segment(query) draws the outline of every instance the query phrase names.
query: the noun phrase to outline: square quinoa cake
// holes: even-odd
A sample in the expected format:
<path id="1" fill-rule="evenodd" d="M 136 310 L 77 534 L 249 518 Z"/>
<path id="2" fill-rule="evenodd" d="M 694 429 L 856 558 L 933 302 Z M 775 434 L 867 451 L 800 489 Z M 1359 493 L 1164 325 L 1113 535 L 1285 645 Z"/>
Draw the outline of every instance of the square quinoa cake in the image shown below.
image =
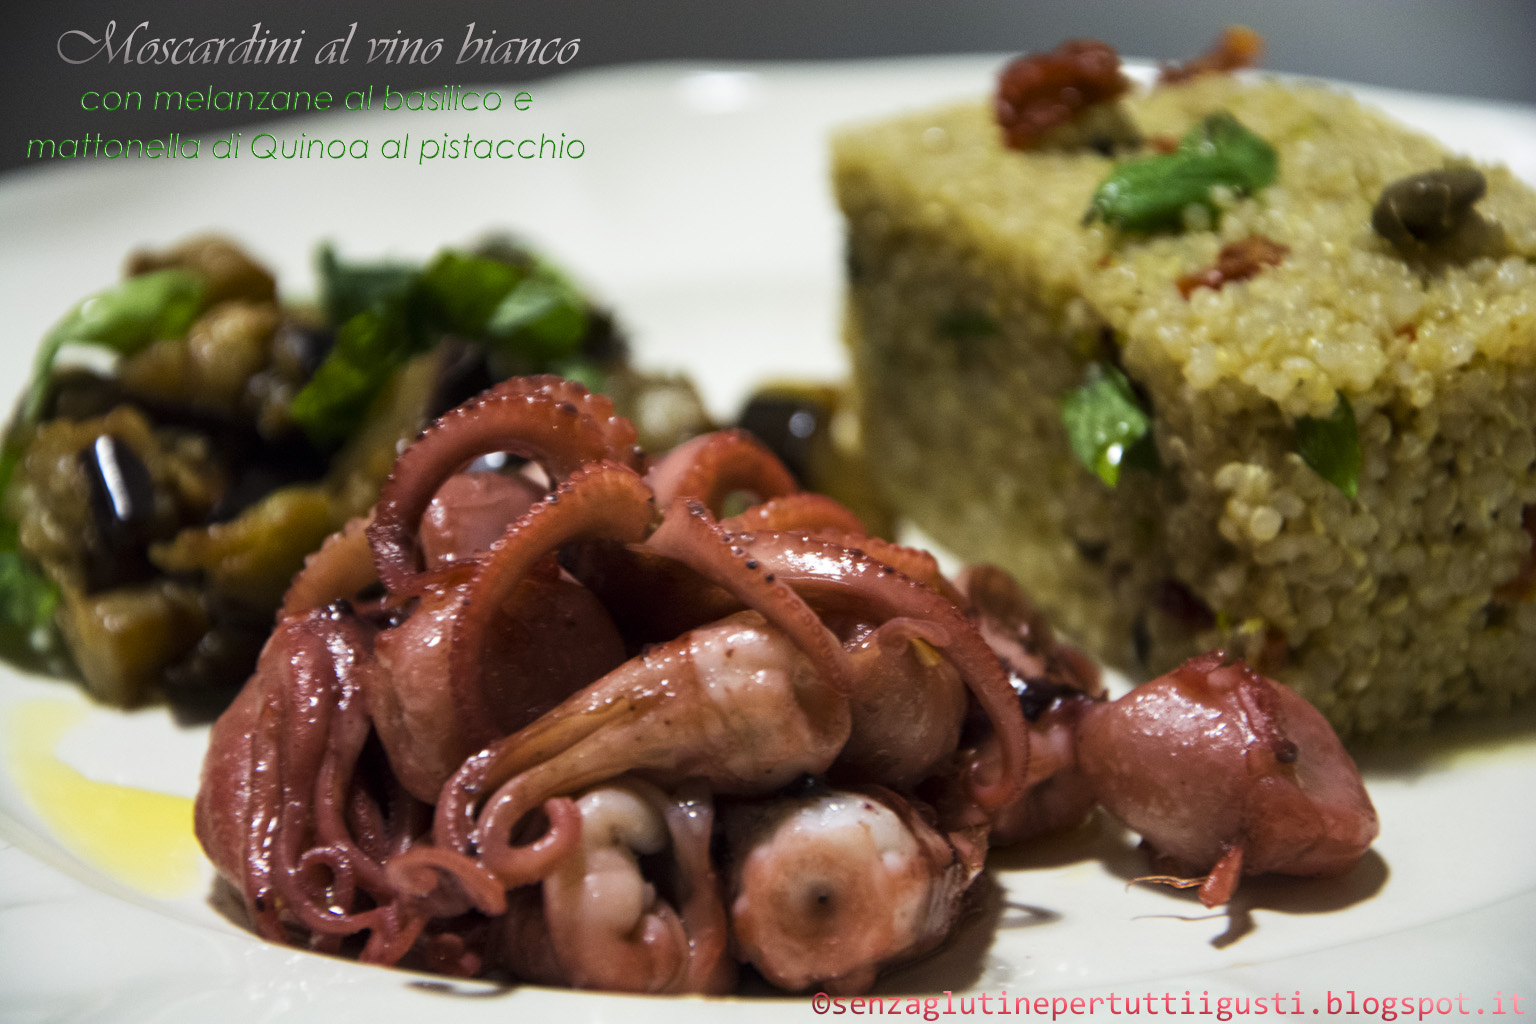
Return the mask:
<path id="1" fill-rule="evenodd" d="M 1536 503 L 1536 195 L 1503 168 L 1483 167 L 1479 243 L 1443 258 L 1402 252 L 1372 227 L 1373 208 L 1388 184 L 1427 171 L 1472 165 L 1335 91 L 1213 75 L 1123 98 L 1123 112 L 1146 140 L 1176 139 L 1214 111 L 1226 111 L 1276 149 L 1278 178 L 1249 196 L 1217 190 L 1214 211 L 1190 207 L 1180 229 L 1137 236 L 1084 216 L 1116 161 L 1091 149 L 1007 150 L 989 109 L 978 101 L 846 129 L 834 140 L 834 181 L 848 227 L 847 332 L 867 453 L 881 487 L 903 513 L 959 556 L 1006 566 L 1069 635 L 1136 677 L 1162 672 L 1193 652 L 1222 645 L 1299 690 L 1343 732 L 1380 733 L 1422 726 L 1442 711 L 1499 708 L 1536 688 L 1536 613 L 1527 508 Z M 1087 383 L 1120 371 L 1148 420 L 1157 455 L 1142 468 L 1123 466 L 1113 487 L 1073 453 L 1062 404 Z M 1218 287 L 1188 284 L 1216 265 L 1222 248 L 1256 235 L 1284 247 L 1278 263 Z M 1358 438 L 1358 472 L 1329 472 L 1326 456 L 1302 457 L 1307 437 L 1347 429 L 1346 403 Z"/>

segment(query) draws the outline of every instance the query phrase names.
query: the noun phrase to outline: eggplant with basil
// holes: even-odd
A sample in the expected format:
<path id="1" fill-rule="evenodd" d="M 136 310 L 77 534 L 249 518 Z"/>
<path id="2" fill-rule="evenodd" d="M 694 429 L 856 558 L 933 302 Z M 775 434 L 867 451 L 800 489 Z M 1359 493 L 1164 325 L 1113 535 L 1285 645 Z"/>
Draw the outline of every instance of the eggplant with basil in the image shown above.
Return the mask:
<path id="1" fill-rule="evenodd" d="M 368 510 L 398 451 L 428 420 L 502 378 L 522 373 L 557 372 L 627 397 L 626 406 L 654 405 L 659 391 L 668 411 L 651 442 L 661 449 L 710 425 L 688 382 L 653 378 L 632 371 L 615 324 L 553 266 L 518 245 L 498 240 L 472 250 L 446 249 L 424 264 L 348 262 L 326 246 L 319 255 L 320 301 L 308 307 L 282 304 L 271 274 L 228 240 L 207 236 L 129 259 L 124 282 L 80 302 L 44 340 L 0 453 L 0 645 L 9 661 L 82 679 L 95 697 L 125 707 L 162 695 L 186 718 L 220 711 L 249 675 L 287 582 L 309 552 L 350 518 Z M 64 356 L 87 348 L 109 355 L 110 373 L 71 364 Z"/>

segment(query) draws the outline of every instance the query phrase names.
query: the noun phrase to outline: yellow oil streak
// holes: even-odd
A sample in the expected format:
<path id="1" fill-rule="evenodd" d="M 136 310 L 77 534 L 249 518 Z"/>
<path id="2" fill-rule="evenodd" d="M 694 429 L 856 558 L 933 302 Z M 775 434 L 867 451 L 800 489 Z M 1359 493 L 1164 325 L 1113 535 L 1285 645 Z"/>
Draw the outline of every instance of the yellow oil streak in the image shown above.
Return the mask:
<path id="1" fill-rule="evenodd" d="M 81 860 L 133 888 L 160 899 L 187 895 L 198 884 L 202 859 L 192 828 L 192 801 L 186 798 L 92 780 L 58 758 L 56 751 L 63 737 L 86 716 L 86 708 L 57 701 L 35 700 L 21 705 L 11 717 L 7 746 L 10 773 L 29 804 L 59 843 Z"/>

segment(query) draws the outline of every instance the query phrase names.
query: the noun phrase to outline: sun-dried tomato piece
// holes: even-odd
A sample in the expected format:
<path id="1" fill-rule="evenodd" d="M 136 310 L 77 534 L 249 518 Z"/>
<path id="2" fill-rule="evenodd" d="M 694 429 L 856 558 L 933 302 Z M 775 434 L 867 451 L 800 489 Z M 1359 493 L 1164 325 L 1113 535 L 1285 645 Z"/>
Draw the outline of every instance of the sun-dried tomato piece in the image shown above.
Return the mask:
<path id="1" fill-rule="evenodd" d="M 1289 660 L 1289 640 L 1285 632 L 1273 626 L 1268 626 L 1258 638 L 1250 638 L 1244 656 L 1251 666 L 1262 674 L 1273 675 L 1282 670 Z"/>
<path id="2" fill-rule="evenodd" d="M 1128 90 L 1131 82 L 1121 73 L 1119 56 L 1111 46 L 1096 40 L 1079 39 L 1066 41 L 1050 52 L 1023 56 L 1010 63 L 1000 75 L 995 103 L 996 119 L 1004 131 L 1006 144 L 1015 149 L 1030 149 L 1050 130 L 1073 120 L 1088 107 L 1113 100 Z"/>
<path id="3" fill-rule="evenodd" d="M 1531 538 L 1531 546 L 1515 576 L 1496 587 L 1492 594 L 1494 601 L 1506 604 L 1510 604 L 1529 599 L 1536 591 L 1536 505 L 1526 505 L 1522 513 L 1522 527 Z"/>
<path id="4" fill-rule="evenodd" d="M 1203 631 L 1215 627 L 1217 620 L 1209 605 L 1182 582 L 1175 579 L 1166 579 L 1159 584 L 1154 593 L 1154 603 L 1161 612 L 1178 624 L 1192 631 Z"/>
<path id="5" fill-rule="evenodd" d="M 1160 65 L 1158 84 L 1177 84 L 1204 74 L 1225 73 L 1256 65 L 1263 55 L 1264 45 L 1262 37 L 1255 31 L 1244 26 L 1230 26 L 1225 28 L 1210 49 L 1187 63 L 1172 65 Z"/>
<path id="6" fill-rule="evenodd" d="M 1261 235 L 1253 235 L 1228 244 L 1221 249 L 1213 266 L 1197 272 L 1180 276 L 1176 282 L 1181 295 L 1187 300 L 1196 288 L 1204 287 L 1219 291 L 1225 283 L 1250 279 L 1256 275 L 1266 266 L 1278 266 L 1289 252 L 1289 247 Z"/>

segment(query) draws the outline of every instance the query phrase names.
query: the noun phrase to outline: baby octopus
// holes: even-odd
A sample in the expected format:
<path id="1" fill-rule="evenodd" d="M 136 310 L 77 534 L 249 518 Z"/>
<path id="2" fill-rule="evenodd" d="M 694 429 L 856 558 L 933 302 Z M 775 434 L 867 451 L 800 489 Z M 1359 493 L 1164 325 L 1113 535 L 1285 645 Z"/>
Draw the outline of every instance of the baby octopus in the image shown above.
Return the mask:
<path id="1" fill-rule="evenodd" d="M 731 430 L 704 436 L 652 461 L 605 398 L 556 377 L 511 379 L 441 418 L 402 454 L 374 509 L 329 540 L 296 577 L 253 677 L 213 732 L 196 808 L 197 835 L 264 938 L 444 973 L 643 993 L 725 993 L 745 966 L 778 987 L 864 991 L 884 968 L 923 955 L 945 939 L 992 844 L 1076 823 L 1100 800 L 1186 869 L 1211 871 L 1210 893 L 1224 898 L 1241 872 L 1325 873 L 1345 868 L 1375 833 L 1359 824 L 1364 791 L 1342 780 L 1347 759 L 1313 710 L 1238 666 L 1216 662 L 1177 673 L 1180 699 L 1104 702 L 1095 666 L 1055 639 L 1014 582 L 996 569 L 973 568 L 951 583 L 930 554 L 867 535 L 857 516 L 828 498 L 798 492 L 791 474 L 752 436 Z M 1190 784 L 1158 758 L 1186 743 L 1177 714 L 1225 717 L 1236 739 L 1205 754 L 1227 778 L 1240 761 L 1247 780 L 1172 806 L 1156 784 Z M 744 513 L 724 515 L 737 494 L 752 502 Z M 1136 724 L 1146 716 L 1170 727 L 1159 735 Z M 514 468 L 484 469 L 497 452 Z"/>
<path id="2" fill-rule="evenodd" d="M 1273 873 L 1328 877 L 1349 871 L 1379 834 L 1378 818 L 1354 764 L 1322 714 L 1295 693 L 1216 651 L 1192 660 L 1114 702 L 1089 707 L 1078 726 L 1079 757 L 1095 795 L 1110 812 L 1143 836 L 1179 875 L 1204 874 L 1198 893 L 1206 907 L 1228 902 L 1242 875 Z"/>

